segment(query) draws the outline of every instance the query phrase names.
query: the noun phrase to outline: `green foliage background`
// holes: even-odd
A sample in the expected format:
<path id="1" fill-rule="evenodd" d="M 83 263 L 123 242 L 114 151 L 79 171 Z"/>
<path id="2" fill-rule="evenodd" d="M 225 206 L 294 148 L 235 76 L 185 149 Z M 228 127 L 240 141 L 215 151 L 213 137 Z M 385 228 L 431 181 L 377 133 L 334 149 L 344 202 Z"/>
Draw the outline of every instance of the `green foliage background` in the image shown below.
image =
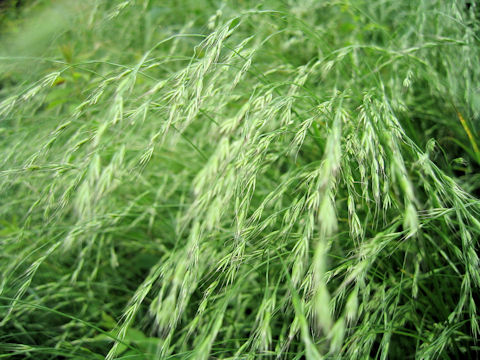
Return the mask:
<path id="1" fill-rule="evenodd" d="M 480 115 L 479 10 L 476 4 L 453 0 L 385 1 L 324 0 L 219 1 L 89 0 L 79 2 L 38 0 L 4 13 L 0 57 L 0 357 L 34 359 L 365 359 L 475 359 L 478 355 L 479 316 L 477 310 L 480 276 L 477 241 L 480 231 L 478 120 Z"/>

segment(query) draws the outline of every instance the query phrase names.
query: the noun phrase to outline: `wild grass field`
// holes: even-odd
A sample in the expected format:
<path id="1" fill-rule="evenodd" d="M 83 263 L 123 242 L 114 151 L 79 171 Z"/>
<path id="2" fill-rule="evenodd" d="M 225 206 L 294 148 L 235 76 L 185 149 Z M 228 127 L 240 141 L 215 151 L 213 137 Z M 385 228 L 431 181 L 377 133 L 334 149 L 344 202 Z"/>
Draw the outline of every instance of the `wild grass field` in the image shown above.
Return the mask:
<path id="1" fill-rule="evenodd" d="M 125 0 L 33 0 L 2 7 L 0 36 L 0 359 L 242 359 L 478 359 L 480 355 L 479 333 L 480 141 L 480 5 L 461 0 Z"/>

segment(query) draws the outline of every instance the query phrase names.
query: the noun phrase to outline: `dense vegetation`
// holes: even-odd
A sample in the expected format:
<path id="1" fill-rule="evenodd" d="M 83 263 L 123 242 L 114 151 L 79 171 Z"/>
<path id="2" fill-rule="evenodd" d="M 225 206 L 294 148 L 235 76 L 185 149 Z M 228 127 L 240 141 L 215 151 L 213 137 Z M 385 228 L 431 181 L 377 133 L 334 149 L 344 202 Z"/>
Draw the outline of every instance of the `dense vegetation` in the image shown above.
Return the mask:
<path id="1" fill-rule="evenodd" d="M 0 59 L 0 357 L 15 359 L 370 359 L 473 359 L 478 357 L 480 271 L 478 253 L 480 230 L 480 158 L 478 124 L 480 117 L 480 27 L 477 4 L 455 0 L 384 1 L 352 0 L 207 0 L 47 1 L 26 1 L 22 9 L 4 8 Z"/>

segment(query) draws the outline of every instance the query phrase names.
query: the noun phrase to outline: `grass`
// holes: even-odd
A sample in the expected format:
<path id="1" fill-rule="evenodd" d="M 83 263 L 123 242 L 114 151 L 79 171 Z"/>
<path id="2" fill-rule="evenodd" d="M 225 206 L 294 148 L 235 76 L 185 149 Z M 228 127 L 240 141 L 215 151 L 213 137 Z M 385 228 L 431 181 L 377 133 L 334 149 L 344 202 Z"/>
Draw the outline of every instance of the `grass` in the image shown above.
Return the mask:
<path id="1" fill-rule="evenodd" d="M 477 240 L 480 234 L 478 123 L 480 117 L 479 6 L 452 0 L 411 2 L 405 1 L 219 1 L 90 0 L 81 2 L 36 0 L 6 14 L 0 45 L 0 245 L 0 357 L 15 359 L 388 359 L 474 359 L 478 357 L 479 314 L 477 310 L 480 276 Z"/>

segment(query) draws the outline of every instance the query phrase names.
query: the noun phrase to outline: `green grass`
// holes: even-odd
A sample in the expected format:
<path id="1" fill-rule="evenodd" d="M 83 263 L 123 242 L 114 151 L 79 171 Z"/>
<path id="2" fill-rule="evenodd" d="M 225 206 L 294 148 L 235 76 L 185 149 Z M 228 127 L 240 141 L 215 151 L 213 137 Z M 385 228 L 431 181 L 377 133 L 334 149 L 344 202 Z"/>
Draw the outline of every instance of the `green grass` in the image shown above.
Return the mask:
<path id="1" fill-rule="evenodd" d="M 4 18 L 0 50 L 0 358 L 19 359 L 447 359 L 476 359 L 479 354 L 479 298 L 480 174 L 479 132 L 480 106 L 480 8 L 457 0 L 383 1 L 350 0 L 312 1 L 130 0 L 124 1 L 86 0 L 81 2 L 36 0 Z"/>

